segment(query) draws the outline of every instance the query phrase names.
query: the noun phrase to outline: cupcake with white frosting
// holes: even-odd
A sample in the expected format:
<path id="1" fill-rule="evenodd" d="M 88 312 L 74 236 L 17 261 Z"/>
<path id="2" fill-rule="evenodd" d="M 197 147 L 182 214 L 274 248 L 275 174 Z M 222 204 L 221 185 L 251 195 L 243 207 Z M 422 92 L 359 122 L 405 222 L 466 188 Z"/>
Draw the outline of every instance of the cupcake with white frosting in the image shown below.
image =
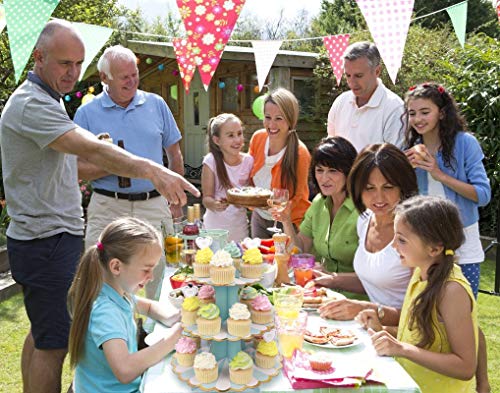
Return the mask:
<path id="1" fill-rule="evenodd" d="M 233 260 L 230 254 L 226 251 L 222 250 L 218 250 L 212 257 L 210 261 L 210 278 L 213 284 L 218 285 L 226 285 L 230 284 L 234 281 L 235 277 L 235 268 L 233 264 Z"/>
<path id="2" fill-rule="evenodd" d="M 210 383 L 216 381 L 218 377 L 218 371 L 217 362 L 215 357 L 212 353 L 208 352 L 203 352 L 196 355 L 194 361 L 194 371 L 196 379 L 201 383 Z"/>
<path id="3" fill-rule="evenodd" d="M 227 319 L 227 323 L 228 333 L 233 336 L 240 337 L 246 337 L 250 336 L 251 315 L 249 309 L 245 304 L 239 303 L 234 303 L 229 310 L 229 318 Z"/>

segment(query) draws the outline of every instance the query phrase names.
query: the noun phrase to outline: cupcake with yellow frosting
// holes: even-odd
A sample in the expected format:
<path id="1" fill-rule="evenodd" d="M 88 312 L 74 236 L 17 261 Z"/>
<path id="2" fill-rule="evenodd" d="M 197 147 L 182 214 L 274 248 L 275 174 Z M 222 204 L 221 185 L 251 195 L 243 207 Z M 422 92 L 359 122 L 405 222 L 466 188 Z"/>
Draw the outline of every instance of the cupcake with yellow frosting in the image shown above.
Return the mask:
<path id="1" fill-rule="evenodd" d="M 213 255 L 214 255 L 212 251 L 208 246 L 197 251 L 195 257 L 195 261 L 193 264 L 193 273 L 195 277 L 206 278 L 210 276 L 210 261 Z"/>
<path id="2" fill-rule="evenodd" d="M 263 273 L 263 258 L 261 253 L 258 248 L 248 248 L 244 253 L 242 258 L 243 262 L 240 266 L 241 277 L 248 278 L 261 278 Z"/>
<path id="3" fill-rule="evenodd" d="M 210 383 L 216 381 L 218 377 L 218 367 L 217 362 L 215 357 L 212 353 L 208 352 L 204 352 L 197 354 L 194 360 L 194 371 L 196 379 L 201 383 Z"/>
<path id="4" fill-rule="evenodd" d="M 278 353 L 278 349 L 277 345 L 275 341 L 266 342 L 265 340 L 260 340 L 256 347 L 255 362 L 257 366 L 265 369 L 269 369 L 275 367 L 276 359 Z"/>
<path id="5" fill-rule="evenodd" d="M 229 318 L 227 319 L 227 323 L 228 333 L 233 336 L 240 337 L 245 337 L 250 336 L 251 314 L 246 305 L 241 303 L 234 303 L 229 310 Z"/>
<path id="6" fill-rule="evenodd" d="M 210 303 L 201 306 L 198 311 L 196 321 L 198 329 L 198 333 L 203 336 L 211 336 L 216 335 L 220 332 L 221 328 L 221 323 L 220 312 L 219 308 L 216 304 Z"/>
<path id="7" fill-rule="evenodd" d="M 181 322 L 184 327 L 190 326 L 196 323 L 197 312 L 200 306 L 199 299 L 195 296 L 185 298 L 182 304 L 181 311 Z"/>
<path id="8" fill-rule="evenodd" d="M 230 254 L 226 251 L 222 250 L 218 250 L 212 257 L 210 261 L 210 278 L 213 284 L 218 285 L 226 285 L 230 284 L 234 281 L 235 277 L 235 268 L 233 264 L 233 260 Z"/>
<path id="9" fill-rule="evenodd" d="M 232 383 L 244 385 L 248 384 L 252 380 L 253 374 L 253 360 L 246 352 L 240 351 L 232 359 L 229 364 L 229 369 L 230 379 Z"/>

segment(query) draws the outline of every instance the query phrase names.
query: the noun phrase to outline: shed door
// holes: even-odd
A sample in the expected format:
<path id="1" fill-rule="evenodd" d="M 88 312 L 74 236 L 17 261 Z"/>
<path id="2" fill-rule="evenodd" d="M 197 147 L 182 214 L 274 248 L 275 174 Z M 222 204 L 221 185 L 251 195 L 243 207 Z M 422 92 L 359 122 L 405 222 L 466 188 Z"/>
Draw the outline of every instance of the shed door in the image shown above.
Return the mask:
<path id="1" fill-rule="evenodd" d="M 190 86 L 190 92 L 185 96 L 184 100 L 185 104 L 184 109 L 185 138 L 184 149 L 184 162 L 192 167 L 196 168 L 201 166 L 203 157 L 207 152 L 206 133 L 209 116 L 209 93 L 205 91 L 198 73 L 196 71 Z"/>

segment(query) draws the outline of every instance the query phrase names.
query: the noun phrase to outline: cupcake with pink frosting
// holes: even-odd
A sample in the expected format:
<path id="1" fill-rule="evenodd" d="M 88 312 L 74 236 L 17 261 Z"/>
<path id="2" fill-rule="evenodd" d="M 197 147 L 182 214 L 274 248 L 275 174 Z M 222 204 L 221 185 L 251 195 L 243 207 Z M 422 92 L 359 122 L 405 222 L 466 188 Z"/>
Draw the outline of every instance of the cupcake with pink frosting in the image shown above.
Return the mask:
<path id="1" fill-rule="evenodd" d="M 215 290 L 213 286 L 209 285 L 204 285 L 199 289 L 198 293 L 198 297 L 201 304 L 215 303 Z"/>
<path id="2" fill-rule="evenodd" d="M 251 314 L 251 318 L 252 322 L 259 324 L 267 324 L 273 322 L 273 313 L 272 306 L 267 296 L 263 295 L 259 295 L 254 298 L 251 304 L 251 309 L 250 307 Z"/>
<path id="3" fill-rule="evenodd" d="M 175 347 L 176 352 L 175 355 L 177 362 L 180 366 L 188 367 L 192 367 L 194 362 L 195 356 L 197 351 L 197 347 L 196 342 L 192 339 L 188 337 L 181 337 L 176 344 Z"/>

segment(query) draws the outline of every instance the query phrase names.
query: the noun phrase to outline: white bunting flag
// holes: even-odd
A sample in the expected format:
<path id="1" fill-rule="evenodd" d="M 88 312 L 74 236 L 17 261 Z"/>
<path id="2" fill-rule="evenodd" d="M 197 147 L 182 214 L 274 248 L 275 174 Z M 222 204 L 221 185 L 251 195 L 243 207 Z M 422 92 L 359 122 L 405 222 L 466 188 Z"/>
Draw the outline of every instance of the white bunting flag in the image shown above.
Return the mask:
<path id="1" fill-rule="evenodd" d="M 257 77 L 258 81 L 259 91 L 261 91 L 265 83 L 265 81 L 274 61 L 279 50 L 281 46 L 282 42 L 281 40 L 265 40 L 261 41 L 251 41 L 254 51 Z"/>

